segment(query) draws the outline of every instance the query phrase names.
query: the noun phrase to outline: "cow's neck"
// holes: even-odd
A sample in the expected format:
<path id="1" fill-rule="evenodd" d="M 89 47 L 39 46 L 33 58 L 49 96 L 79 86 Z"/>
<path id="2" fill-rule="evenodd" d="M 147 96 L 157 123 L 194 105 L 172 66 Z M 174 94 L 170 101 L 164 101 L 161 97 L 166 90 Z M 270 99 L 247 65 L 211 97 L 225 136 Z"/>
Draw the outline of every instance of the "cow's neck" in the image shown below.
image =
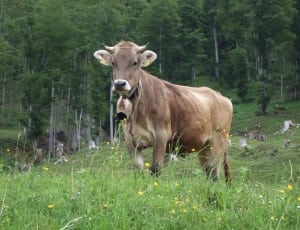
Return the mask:
<path id="1" fill-rule="evenodd" d="M 141 70 L 139 79 L 137 85 L 133 87 L 131 91 L 130 91 L 128 95 L 124 96 L 123 95 L 123 99 L 128 99 L 132 102 L 136 102 L 139 96 L 142 92 L 140 92 L 140 90 L 142 87 L 143 77 L 144 79 L 146 74 L 144 70 Z M 145 90 L 144 88 L 143 91 Z"/>
<path id="2" fill-rule="evenodd" d="M 144 83 L 145 85 L 149 85 L 149 81 L 153 80 L 153 77 L 149 77 L 149 73 L 143 70 L 141 70 L 138 82 L 136 86 L 132 88 L 128 95 L 122 97 L 125 99 L 125 98 L 129 100 L 134 104 L 138 103 L 140 101 L 140 97 L 144 97 L 141 95 L 145 95 L 145 93 L 146 93 L 147 97 L 152 95 L 148 93 L 144 92 L 147 91 L 147 87 L 145 88 L 143 87 Z"/>
<path id="3" fill-rule="evenodd" d="M 131 101 L 132 101 L 136 98 L 138 97 L 139 91 L 139 82 L 131 91 L 127 96 L 126 98 L 130 100 Z"/>

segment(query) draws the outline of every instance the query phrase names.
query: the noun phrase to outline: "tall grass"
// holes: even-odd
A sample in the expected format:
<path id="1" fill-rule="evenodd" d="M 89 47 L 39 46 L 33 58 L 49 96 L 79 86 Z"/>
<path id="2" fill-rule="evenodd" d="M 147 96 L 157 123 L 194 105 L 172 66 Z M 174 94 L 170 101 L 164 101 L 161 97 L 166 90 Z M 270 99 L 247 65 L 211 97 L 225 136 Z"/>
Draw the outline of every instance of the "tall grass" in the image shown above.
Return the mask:
<path id="1" fill-rule="evenodd" d="M 97 152 L 77 154 L 69 157 L 69 163 L 62 165 L 49 164 L 35 167 L 31 173 L 12 173 L 1 175 L 0 182 L 1 207 L 0 216 L 0 229 L 296 229 L 300 227 L 300 203 L 299 178 L 291 178 L 287 173 L 285 182 L 271 185 L 247 180 L 245 174 L 241 173 L 230 186 L 225 184 L 223 180 L 216 182 L 208 181 L 198 166 L 195 156 L 177 161 L 164 168 L 161 177 L 155 179 L 146 171 L 142 174 L 135 172 L 132 168 L 130 160 L 122 147 L 102 146 Z"/>
<path id="2" fill-rule="evenodd" d="M 147 170 L 142 174 L 133 170 L 132 163 L 122 143 L 115 145 L 104 145 L 94 152 L 85 151 L 68 156 L 69 163 L 55 165 L 53 161 L 45 161 L 40 165 L 33 167 L 31 172 L 21 173 L 14 168 L 5 169 L 6 163 L 0 161 L 0 229 L 123 229 L 242 229 L 300 229 L 300 169 L 299 144 L 300 129 L 295 128 L 285 134 L 273 135 L 275 131 L 280 130 L 285 119 L 290 119 L 299 124 L 299 117 L 300 107 L 296 104 L 292 104 L 293 110 L 288 109 L 278 116 L 271 111 L 268 117 L 257 117 L 253 116 L 254 105 L 242 105 L 235 108 L 232 136 L 232 144 L 229 149 L 233 181 L 231 185 L 226 185 L 222 178 L 216 182 L 208 181 L 200 168 L 195 154 L 183 159 L 172 162 L 162 169 L 162 174 L 157 178 L 152 177 Z M 257 129 L 257 124 L 261 125 L 260 132 L 269 136 L 267 142 L 260 142 L 256 140 L 247 139 L 248 148 L 239 147 L 239 140 L 238 131 Z M 282 149 L 282 140 L 287 138 L 291 140 L 291 144 L 287 149 Z M 0 149 L 2 156 L 5 151 L 9 151 L 8 147 L 3 145 Z M 146 158 L 146 163 L 150 162 L 151 154 L 147 153 Z"/>

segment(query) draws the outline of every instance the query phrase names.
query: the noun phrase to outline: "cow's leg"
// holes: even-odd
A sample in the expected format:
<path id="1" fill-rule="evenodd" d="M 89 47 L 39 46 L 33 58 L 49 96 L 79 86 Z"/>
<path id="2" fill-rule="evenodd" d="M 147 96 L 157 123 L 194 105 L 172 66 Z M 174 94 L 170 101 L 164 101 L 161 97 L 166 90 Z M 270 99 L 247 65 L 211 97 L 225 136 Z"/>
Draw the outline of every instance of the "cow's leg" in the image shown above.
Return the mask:
<path id="1" fill-rule="evenodd" d="M 127 146 L 131 159 L 133 159 L 134 163 L 134 167 L 137 169 L 143 169 L 144 167 L 144 159 L 142 151 L 137 147 L 133 147 L 135 146 L 131 143 L 127 143 Z"/>
<path id="2" fill-rule="evenodd" d="M 125 119 L 123 122 L 122 120 L 122 125 L 124 132 L 125 136 L 125 140 L 131 159 L 133 159 L 134 163 L 134 167 L 138 169 L 143 169 L 144 167 L 144 163 L 143 154 L 141 150 L 140 148 L 139 150 L 139 146 L 134 147 L 136 146 L 132 143 L 134 142 L 132 136 L 131 134 L 130 136 L 128 125 L 127 127 L 127 122 Z"/>
<path id="3" fill-rule="evenodd" d="M 215 160 L 213 160 L 211 155 L 214 153 L 209 149 L 207 149 L 203 151 L 199 154 L 198 158 L 200 163 L 208 178 L 209 178 L 215 181 L 216 180 L 219 178 L 220 171 L 218 166 L 218 162 L 215 162 Z"/>
<path id="4" fill-rule="evenodd" d="M 218 179 L 220 175 L 220 171 L 223 160 L 224 159 L 225 161 L 224 155 L 226 148 L 226 140 L 223 134 L 221 133 L 216 133 L 218 132 L 214 133 L 211 141 L 207 147 L 203 151 L 199 153 L 199 160 L 201 165 L 206 173 L 208 178 L 210 178 L 214 180 Z"/>
<path id="5" fill-rule="evenodd" d="M 230 183 L 231 182 L 231 178 L 230 167 L 228 157 L 228 148 L 226 147 L 224 154 L 224 169 L 225 179 L 227 183 Z"/>
<path id="6" fill-rule="evenodd" d="M 151 164 L 150 170 L 154 175 L 158 176 L 162 167 L 166 150 L 167 140 L 167 135 L 163 134 L 165 133 L 161 133 L 158 135 L 156 135 L 156 138 L 153 147 L 152 166 Z"/>

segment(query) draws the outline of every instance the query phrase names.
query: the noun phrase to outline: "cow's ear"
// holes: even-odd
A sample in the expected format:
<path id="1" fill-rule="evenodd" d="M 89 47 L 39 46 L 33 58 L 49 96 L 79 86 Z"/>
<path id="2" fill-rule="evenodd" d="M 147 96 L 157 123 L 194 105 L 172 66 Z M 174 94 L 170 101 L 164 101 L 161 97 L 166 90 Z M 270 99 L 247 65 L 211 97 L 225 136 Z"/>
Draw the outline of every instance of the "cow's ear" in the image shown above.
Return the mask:
<path id="1" fill-rule="evenodd" d="M 148 50 L 147 50 L 142 53 L 142 57 L 141 66 L 144 67 L 148 66 L 153 62 L 154 62 L 157 57 L 157 54 L 155 52 Z"/>
<path id="2" fill-rule="evenodd" d="M 94 56 L 101 64 L 106 65 L 111 65 L 111 55 L 108 51 L 104 50 L 99 50 L 94 52 Z"/>

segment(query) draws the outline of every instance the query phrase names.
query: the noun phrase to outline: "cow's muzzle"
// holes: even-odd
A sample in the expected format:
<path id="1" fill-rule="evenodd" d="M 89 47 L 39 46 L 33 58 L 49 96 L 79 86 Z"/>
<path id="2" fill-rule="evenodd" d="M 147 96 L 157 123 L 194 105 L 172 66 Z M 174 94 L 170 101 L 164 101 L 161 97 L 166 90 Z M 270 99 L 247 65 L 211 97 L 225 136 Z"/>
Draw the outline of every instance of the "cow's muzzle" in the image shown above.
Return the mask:
<path id="1" fill-rule="evenodd" d="M 130 91 L 131 89 L 131 87 L 128 81 L 127 80 L 119 79 L 118 80 L 114 80 L 113 82 L 114 90 L 115 90 L 120 93 L 125 93 Z"/>

